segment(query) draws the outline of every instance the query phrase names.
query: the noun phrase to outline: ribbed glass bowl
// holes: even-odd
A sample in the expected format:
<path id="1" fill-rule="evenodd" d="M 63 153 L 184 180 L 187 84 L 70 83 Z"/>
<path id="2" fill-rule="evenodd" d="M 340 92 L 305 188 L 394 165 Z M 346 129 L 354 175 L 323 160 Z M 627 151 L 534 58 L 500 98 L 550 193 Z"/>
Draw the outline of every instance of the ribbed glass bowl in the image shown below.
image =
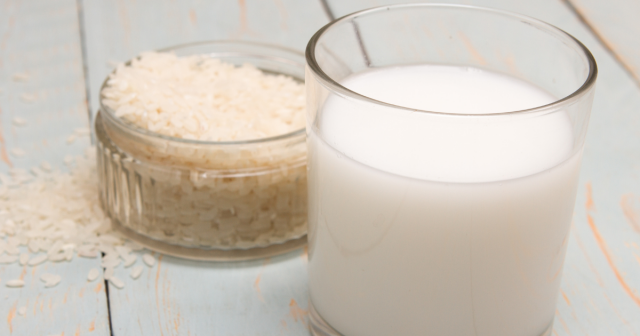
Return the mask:
<path id="1" fill-rule="evenodd" d="M 298 248 L 306 243 L 306 221 L 307 211 L 305 130 L 301 129 L 274 137 L 247 141 L 211 142 L 184 139 L 162 135 L 138 127 L 115 116 L 114 111 L 101 103 L 95 122 L 100 196 L 103 207 L 112 220 L 113 226 L 128 237 L 153 250 L 184 258 L 203 260 L 241 260 L 271 256 Z M 265 44 L 229 41 L 216 41 L 178 46 L 162 50 L 175 52 L 179 56 L 202 54 L 238 65 L 249 63 L 268 73 L 282 74 L 304 81 L 304 54 L 289 49 Z"/>

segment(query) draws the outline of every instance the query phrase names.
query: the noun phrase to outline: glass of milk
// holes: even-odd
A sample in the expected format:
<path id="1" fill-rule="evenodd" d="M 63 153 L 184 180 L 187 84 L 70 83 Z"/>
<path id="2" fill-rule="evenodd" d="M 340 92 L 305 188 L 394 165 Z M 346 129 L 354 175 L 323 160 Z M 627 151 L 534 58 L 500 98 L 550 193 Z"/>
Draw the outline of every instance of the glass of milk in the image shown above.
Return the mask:
<path id="1" fill-rule="evenodd" d="M 414 4 L 375 8 L 348 15 L 325 26 L 309 41 L 306 53 L 307 121 L 309 204 L 309 279 L 313 335 L 375 336 L 379 335 L 498 336 L 542 336 L 551 332 L 577 186 L 581 158 L 598 70 L 593 56 L 579 41 L 556 27 L 525 16 L 497 10 L 458 5 Z"/>

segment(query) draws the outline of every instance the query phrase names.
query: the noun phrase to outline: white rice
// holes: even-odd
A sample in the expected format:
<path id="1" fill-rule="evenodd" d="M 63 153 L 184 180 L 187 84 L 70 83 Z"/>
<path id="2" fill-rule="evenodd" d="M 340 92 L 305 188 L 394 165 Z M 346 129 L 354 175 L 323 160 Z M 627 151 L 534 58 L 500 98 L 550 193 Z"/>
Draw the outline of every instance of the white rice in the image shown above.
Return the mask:
<path id="1" fill-rule="evenodd" d="M 45 273 L 40 276 L 41 281 L 45 282 L 45 287 L 47 288 L 54 287 L 61 282 L 62 279 L 60 275 L 58 275 L 47 273 Z"/>
<path id="2" fill-rule="evenodd" d="M 36 95 L 34 94 L 28 93 L 24 93 L 20 95 L 21 100 L 26 103 L 32 103 L 34 102 L 38 99 Z"/>
<path id="3" fill-rule="evenodd" d="M 12 123 L 14 126 L 23 127 L 27 125 L 27 120 L 24 119 L 19 117 L 15 117 L 12 119 Z"/>
<path id="4" fill-rule="evenodd" d="M 155 263 L 155 259 L 152 255 L 148 254 L 144 254 L 142 258 L 145 264 L 150 267 L 153 267 Z"/>
<path id="5" fill-rule="evenodd" d="M 143 266 L 137 266 L 133 267 L 130 273 L 131 278 L 135 279 L 139 278 L 143 271 Z"/>
<path id="6" fill-rule="evenodd" d="M 94 281 L 95 280 L 99 277 L 100 273 L 100 272 L 98 269 L 94 268 L 92 268 L 89 272 L 87 276 L 87 280 L 90 282 Z"/>
<path id="7" fill-rule="evenodd" d="M 40 165 L 41 168 L 46 172 L 50 172 L 52 171 L 52 167 L 50 163 L 46 161 L 43 161 Z"/>
<path id="8" fill-rule="evenodd" d="M 14 148 L 10 150 L 10 152 L 14 157 L 18 158 L 22 157 L 26 155 L 26 152 L 22 149 L 18 148 Z"/>
<path id="9" fill-rule="evenodd" d="M 35 257 L 29 260 L 28 265 L 31 266 L 35 266 L 40 264 L 47 260 L 47 256 L 48 255 L 44 254 Z"/>
<path id="10" fill-rule="evenodd" d="M 14 73 L 12 77 L 13 81 L 18 82 L 27 82 L 30 80 L 31 76 L 27 73 Z"/>
<path id="11" fill-rule="evenodd" d="M 91 132 L 89 128 L 76 128 L 75 130 L 75 134 L 79 136 L 87 136 L 91 134 Z"/>
<path id="12" fill-rule="evenodd" d="M 226 141 L 264 138 L 287 133 L 305 127 L 304 110 L 305 106 L 304 85 L 287 76 L 266 74 L 248 63 L 239 67 L 204 55 L 178 57 L 172 53 L 145 52 L 132 61 L 130 66 L 120 64 L 109 78 L 107 87 L 102 91 L 103 103 L 114 110 L 117 115 L 140 127 L 158 133 L 179 138 L 209 141 Z"/>
<path id="13" fill-rule="evenodd" d="M 18 256 L 8 255 L 0 255 L 0 264 L 10 264 L 14 263 L 18 260 Z"/>
<path id="14" fill-rule="evenodd" d="M 111 284 L 117 288 L 120 289 L 124 288 L 124 282 L 118 278 L 114 276 L 112 276 L 108 279 Z"/>
<path id="15" fill-rule="evenodd" d="M 129 256 L 124 257 L 124 267 L 129 267 L 135 264 L 137 260 L 137 256 L 132 254 L 128 255 Z"/>
<path id="16" fill-rule="evenodd" d="M 114 267 L 106 267 L 104 272 L 103 277 L 105 280 L 109 280 L 113 277 L 114 273 Z"/>
<path id="17" fill-rule="evenodd" d="M 28 253 L 22 253 L 19 258 L 19 261 L 20 265 L 26 265 L 28 263 L 29 259 L 30 258 Z"/>
<path id="18" fill-rule="evenodd" d="M 6 283 L 6 287 L 17 288 L 23 287 L 24 285 L 24 281 L 20 279 L 13 279 L 15 280 L 10 280 Z"/>

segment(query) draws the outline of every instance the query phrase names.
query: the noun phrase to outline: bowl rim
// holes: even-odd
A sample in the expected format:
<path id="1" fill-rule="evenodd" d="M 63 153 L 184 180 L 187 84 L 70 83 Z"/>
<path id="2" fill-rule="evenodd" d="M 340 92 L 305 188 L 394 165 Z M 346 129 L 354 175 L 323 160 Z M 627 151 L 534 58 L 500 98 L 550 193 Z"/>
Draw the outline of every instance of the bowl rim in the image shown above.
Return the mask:
<path id="1" fill-rule="evenodd" d="M 114 110 L 103 104 L 103 91 L 106 87 L 111 75 L 115 73 L 117 68 L 110 72 L 103 82 L 100 88 L 98 97 L 99 103 L 99 111 L 110 124 L 114 124 L 120 128 L 132 133 L 166 141 L 171 141 L 183 144 L 194 145 L 211 145 L 226 146 L 241 145 L 262 144 L 274 142 L 282 140 L 294 139 L 302 136 L 306 136 L 306 127 L 301 128 L 290 132 L 270 137 L 244 140 L 230 141 L 206 141 L 194 139 L 186 139 L 162 134 L 148 130 L 125 121 L 121 118 L 116 116 Z M 238 45 L 246 47 L 260 47 L 290 54 L 300 57 L 303 62 L 301 63 L 286 58 L 255 54 L 245 51 L 219 52 L 211 52 L 206 55 L 214 55 L 224 53 L 228 54 L 232 53 L 240 55 L 249 55 L 261 58 L 266 58 L 286 63 L 300 65 L 304 68 L 305 66 L 304 60 L 305 56 L 304 52 L 278 45 L 258 42 L 230 40 L 210 40 L 176 45 L 155 50 L 157 52 L 168 52 L 180 49 L 203 45 L 216 45 L 220 46 L 229 45 Z M 124 62 L 125 65 L 130 65 L 132 60 L 139 57 L 138 55 Z"/>

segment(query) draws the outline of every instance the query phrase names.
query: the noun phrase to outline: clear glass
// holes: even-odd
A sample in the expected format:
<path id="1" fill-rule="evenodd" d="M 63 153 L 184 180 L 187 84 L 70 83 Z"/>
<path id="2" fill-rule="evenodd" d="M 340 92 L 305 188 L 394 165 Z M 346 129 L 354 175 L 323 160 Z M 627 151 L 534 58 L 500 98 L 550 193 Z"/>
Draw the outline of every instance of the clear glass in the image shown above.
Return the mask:
<path id="1" fill-rule="evenodd" d="M 161 135 L 138 127 L 119 118 L 106 105 L 102 105 L 95 122 L 96 129 L 101 202 L 116 228 L 132 239 L 153 250 L 180 257 L 203 260 L 238 260 L 264 257 L 282 253 L 298 248 L 306 243 L 306 224 L 307 208 L 305 131 L 301 129 L 275 137 L 255 140 L 230 142 L 209 142 L 184 139 Z M 275 46 L 245 42 L 219 41 L 185 45 L 166 49 L 174 52 L 179 56 L 203 54 L 237 65 L 249 63 L 267 72 L 288 75 L 303 82 L 305 57 L 299 52 Z"/>
<path id="2" fill-rule="evenodd" d="M 309 212 L 309 276 L 311 329 L 314 335 L 371 336 L 375 335 L 536 336 L 551 334 L 578 179 L 579 168 L 598 71 L 593 56 L 579 41 L 556 27 L 519 14 L 462 5 L 413 4 L 374 8 L 348 15 L 326 25 L 312 37 L 306 49 L 307 124 Z M 416 147 L 411 135 L 387 137 L 389 129 L 409 124 L 414 117 L 430 123 L 430 129 L 468 130 L 474 134 L 497 137 L 496 146 L 522 140 L 523 135 L 506 132 L 509 125 L 528 126 L 550 118 L 566 119 L 567 150 L 550 166 L 526 166 L 525 173 L 501 178 L 499 174 L 483 180 L 420 177 L 391 170 L 363 159 L 373 151 L 382 161 L 411 160 L 402 149 Z M 525 110 L 479 114 L 464 114 L 419 110 L 382 102 L 350 90 L 341 84 L 344 79 L 371 69 L 416 64 L 447 65 L 488 70 L 529 82 L 558 98 L 550 104 Z M 458 169 L 456 162 L 472 162 L 464 146 L 444 146 L 456 141 L 446 132 L 431 134 L 432 144 L 408 154 L 413 156 L 434 155 L 433 164 Z M 331 117 L 360 110 L 362 117 L 351 129 L 330 121 Z M 525 161 L 534 161 L 528 156 L 543 146 L 537 140 L 517 154 Z M 387 119 L 385 126 L 372 123 L 368 113 Z M 428 151 L 439 148 L 440 143 L 448 152 L 436 155 Z M 482 129 L 499 130 L 495 134 L 483 133 Z M 350 135 L 341 139 L 333 135 L 337 133 Z"/>

